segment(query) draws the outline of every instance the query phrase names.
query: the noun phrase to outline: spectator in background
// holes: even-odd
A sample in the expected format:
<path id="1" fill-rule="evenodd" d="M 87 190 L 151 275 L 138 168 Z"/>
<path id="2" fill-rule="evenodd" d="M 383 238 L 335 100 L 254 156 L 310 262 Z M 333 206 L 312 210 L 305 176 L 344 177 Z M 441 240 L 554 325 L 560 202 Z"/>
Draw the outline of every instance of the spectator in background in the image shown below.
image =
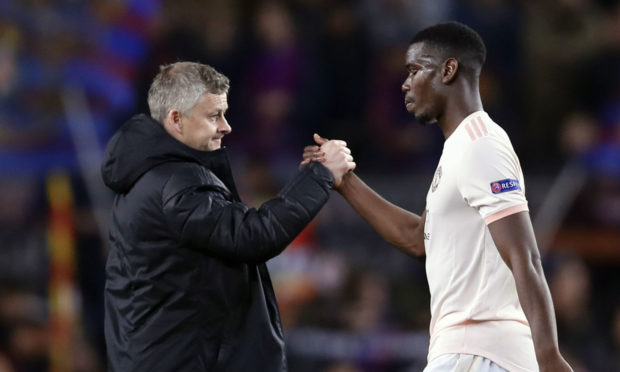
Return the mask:
<path id="1" fill-rule="evenodd" d="M 580 75 L 575 77 L 581 89 L 577 92 L 580 103 L 577 108 L 584 110 L 600 119 L 603 124 L 609 124 L 614 121 L 611 116 L 620 117 L 620 74 L 612 72 L 613 67 L 620 65 L 620 1 L 610 1 L 601 10 L 605 16 L 600 19 L 597 25 L 598 33 L 597 47 L 589 56 L 580 71 Z"/>
<path id="2" fill-rule="evenodd" d="M 359 125 L 363 120 L 365 100 L 368 89 L 368 81 L 369 61 L 371 60 L 370 45 L 366 28 L 355 12 L 353 8 L 342 3 L 336 3 L 323 12 L 323 22 L 319 27 L 321 39 L 317 42 L 319 51 L 315 58 L 320 66 L 320 71 L 314 79 L 320 83 L 319 89 L 312 92 L 313 96 L 305 99 L 314 104 L 306 111 L 315 113 L 313 123 L 309 123 L 314 129 L 331 137 L 340 138 L 346 133 L 358 133 L 357 138 L 349 136 L 348 146 L 362 146 L 363 132 L 359 130 Z"/>
<path id="3" fill-rule="evenodd" d="M 544 0 L 542 1 L 527 1 L 524 15 L 522 40 L 524 48 L 524 65 L 526 77 L 524 91 L 527 131 L 536 143 L 529 147 L 531 158 L 536 159 L 558 153 L 555 138 L 567 108 L 578 108 L 582 105 L 579 93 L 581 89 L 582 79 L 585 64 L 601 46 L 603 41 L 600 25 L 604 22 L 596 0 Z"/>
<path id="4" fill-rule="evenodd" d="M 602 345 L 597 345 L 592 331 L 594 327 L 593 319 L 589 315 L 589 308 L 591 292 L 590 275 L 587 267 L 578 259 L 560 259 L 554 269 L 549 281 L 557 319 L 559 339 L 564 353 L 573 366 L 578 369 L 587 363 L 592 366 L 598 356 L 594 351 Z M 584 340 L 592 341 L 584 344 Z"/>
<path id="5" fill-rule="evenodd" d="M 244 86 L 241 97 L 249 105 L 242 129 L 243 142 L 250 156 L 259 157 L 267 162 L 272 169 L 279 171 L 288 164 L 291 153 L 301 146 L 301 135 L 309 130 L 300 126 L 303 122 L 299 116 L 296 107 L 304 64 L 311 63 L 305 59 L 300 47 L 296 28 L 291 11 L 283 3 L 273 2 L 259 3 L 252 21 L 252 27 L 255 38 L 252 53 L 246 61 L 246 67 L 243 73 Z"/>
<path id="6" fill-rule="evenodd" d="M 42 295 L 38 295 L 31 290 L 15 286 L 11 287 L 4 285 L 0 290 L 0 320 L 5 332 L 3 343 L 6 348 L 6 354 L 9 363 L 15 371 L 45 371 L 49 366 L 48 354 L 50 338 L 50 326 L 47 321 L 46 306 L 46 299 Z"/>
<path id="7" fill-rule="evenodd" d="M 148 111 L 148 105 L 145 99 L 153 76 L 159 72 L 159 66 L 173 63 L 180 60 L 193 61 L 209 61 L 212 65 L 216 66 L 227 76 L 234 80 L 239 77 L 240 61 L 240 39 L 239 34 L 243 31 L 242 18 L 238 1 L 220 1 L 202 2 L 180 0 L 176 1 L 164 1 L 161 6 L 161 17 L 153 22 L 156 26 L 153 30 L 148 47 L 146 58 L 142 61 L 135 78 L 136 93 L 134 107 L 141 111 Z M 230 93 L 233 97 L 240 92 L 234 90 Z M 233 107 L 231 114 L 235 112 Z"/>
<path id="8" fill-rule="evenodd" d="M 43 49 L 44 42 L 39 42 L 30 34 L 22 30 L 11 22 L 0 19 L 0 146 L 5 149 L 12 150 L 16 152 L 25 151 L 35 152 L 50 145 L 56 138 L 58 131 L 54 124 L 59 112 L 59 98 L 57 92 L 54 92 L 54 85 L 42 77 L 50 66 L 46 65 L 46 55 Z M 3 169 L 19 169 L 25 162 L 15 163 L 20 158 L 11 157 L 10 152 L 2 154 L 0 164 Z M 33 50 L 27 50 L 24 46 L 34 41 Z"/>
<path id="9" fill-rule="evenodd" d="M 610 344 L 608 361 L 606 367 L 605 372 L 611 372 L 620 370 L 620 303 L 617 303 L 614 310 L 610 330 Z"/>
<path id="10" fill-rule="evenodd" d="M 579 95 L 579 108 L 565 113 L 559 136 L 559 142 L 568 160 L 583 174 L 584 186 L 578 191 L 566 217 L 558 239 L 563 249 L 578 248 L 584 256 L 614 255 L 620 242 L 620 236 L 617 232 L 620 225 L 620 76 L 614 69 L 620 64 L 620 2 L 608 4 L 604 9 L 606 16 L 598 25 L 600 40 L 597 41 L 600 47 L 588 58 L 576 79 L 582 88 L 577 91 Z"/>
<path id="11" fill-rule="evenodd" d="M 453 0 L 418 0 L 414 1 L 398 0 L 387 0 L 383 1 L 365 0 L 357 3 L 357 8 L 361 17 L 368 26 L 370 40 L 373 45 L 379 47 L 387 45 L 395 45 L 401 43 L 406 42 L 407 35 L 411 35 L 423 28 L 444 20 L 451 14 L 453 4 Z"/>

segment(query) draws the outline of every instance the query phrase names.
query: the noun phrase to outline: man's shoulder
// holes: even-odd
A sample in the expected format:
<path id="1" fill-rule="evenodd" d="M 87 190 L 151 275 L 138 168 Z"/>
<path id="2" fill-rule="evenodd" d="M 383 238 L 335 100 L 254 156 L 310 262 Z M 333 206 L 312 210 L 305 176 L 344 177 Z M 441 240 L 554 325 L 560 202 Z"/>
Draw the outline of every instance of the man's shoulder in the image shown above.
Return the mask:
<path id="1" fill-rule="evenodd" d="M 461 164 L 468 163 L 474 166 L 485 164 L 491 164 L 502 160 L 502 158 L 514 156 L 514 151 L 509 141 L 504 140 L 502 137 L 494 136 L 488 136 L 466 144 L 461 147 L 460 155 L 458 158 Z"/>
<path id="2" fill-rule="evenodd" d="M 490 118 L 485 112 L 477 116 L 465 121 L 461 125 L 457 133 L 456 140 L 454 144 L 457 151 L 461 153 L 474 152 L 480 152 L 484 153 L 488 151 L 493 152 L 497 150 L 503 150 L 507 148 L 512 148 L 511 142 L 507 133 L 504 129 Z"/>
<path id="3" fill-rule="evenodd" d="M 163 163 L 153 168 L 145 175 L 149 178 L 158 180 L 162 188 L 163 195 L 173 195 L 185 189 L 200 187 L 209 187 L 224 190 L 228 190 L 224 183 L 208 168 L 198 163 L 189 161 L 185 162 L 169 162 Z"/>

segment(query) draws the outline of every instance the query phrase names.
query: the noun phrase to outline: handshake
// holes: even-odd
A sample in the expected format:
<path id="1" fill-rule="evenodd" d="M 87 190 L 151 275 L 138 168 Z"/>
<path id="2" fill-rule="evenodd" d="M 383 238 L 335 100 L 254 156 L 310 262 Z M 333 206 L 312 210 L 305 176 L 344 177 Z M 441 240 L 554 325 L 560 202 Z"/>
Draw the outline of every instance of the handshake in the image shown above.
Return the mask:
<path id="1" fill-rule="evenodd" d="M 356 166 L 350 150 L 347 146 L 346 142 L 339 140 L 328 140 L 315 133 L 313 137 L 317 145 L 305 146 L 300 167 L 301 168 L 312 161 L 321 162 L 324 166 L 328 168 L 334 177 L 334 188 L 338 188 L 341 184 L 344 175 L 354 170 Z"/>

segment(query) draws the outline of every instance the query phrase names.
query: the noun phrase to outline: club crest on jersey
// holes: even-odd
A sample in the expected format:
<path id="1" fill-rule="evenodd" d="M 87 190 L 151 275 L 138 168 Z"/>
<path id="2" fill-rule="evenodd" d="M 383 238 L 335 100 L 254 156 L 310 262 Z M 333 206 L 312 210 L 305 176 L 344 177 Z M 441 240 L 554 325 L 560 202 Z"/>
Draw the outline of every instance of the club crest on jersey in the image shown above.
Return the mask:
<path id="1" fill-rule="evenodd" d="M 441 176 L 442 176 L 442 168 L 443 167 L 439 166 L 436 171 L 434 175 L 431 187 L 431 192 L 434 192 L 437 188 L 439 184 Z"/>
<path id="2" fill-rule="evenodd" d="M 518 180 L 512 179 L 504 179 L 490 183 L 492 193 L 495 194 L 517 190 L 521 190 L 521 188 Z"/>

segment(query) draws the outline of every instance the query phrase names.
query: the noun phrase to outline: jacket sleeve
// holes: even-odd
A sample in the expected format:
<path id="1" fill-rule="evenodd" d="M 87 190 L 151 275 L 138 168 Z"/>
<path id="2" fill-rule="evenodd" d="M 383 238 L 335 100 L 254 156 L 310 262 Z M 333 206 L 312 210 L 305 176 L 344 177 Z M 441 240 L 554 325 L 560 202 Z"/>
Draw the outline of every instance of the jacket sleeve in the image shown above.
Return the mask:
<path id="1" fill-rule="evenodd" d="M 173 231 L 177 232 L 180 244 L 220 259 L 238 262 L 254 263 L 263 262 L 281 253 L 313 218 L 327 201 L 334 178 L 326 167 L 319 163 L 312 162 L 297 174 L 279 193 L 276 197 L 266 202 L 259 208 L 250 208 L 243 203 L 232 200 L 230 193 L 216 176 L 210 173 L 206 181 L 204 175 L 200 176 L 195 167 L 193 172 L 182 172 L 167 182 L 163 189 L 162 200 L 165 214 Z"/>

